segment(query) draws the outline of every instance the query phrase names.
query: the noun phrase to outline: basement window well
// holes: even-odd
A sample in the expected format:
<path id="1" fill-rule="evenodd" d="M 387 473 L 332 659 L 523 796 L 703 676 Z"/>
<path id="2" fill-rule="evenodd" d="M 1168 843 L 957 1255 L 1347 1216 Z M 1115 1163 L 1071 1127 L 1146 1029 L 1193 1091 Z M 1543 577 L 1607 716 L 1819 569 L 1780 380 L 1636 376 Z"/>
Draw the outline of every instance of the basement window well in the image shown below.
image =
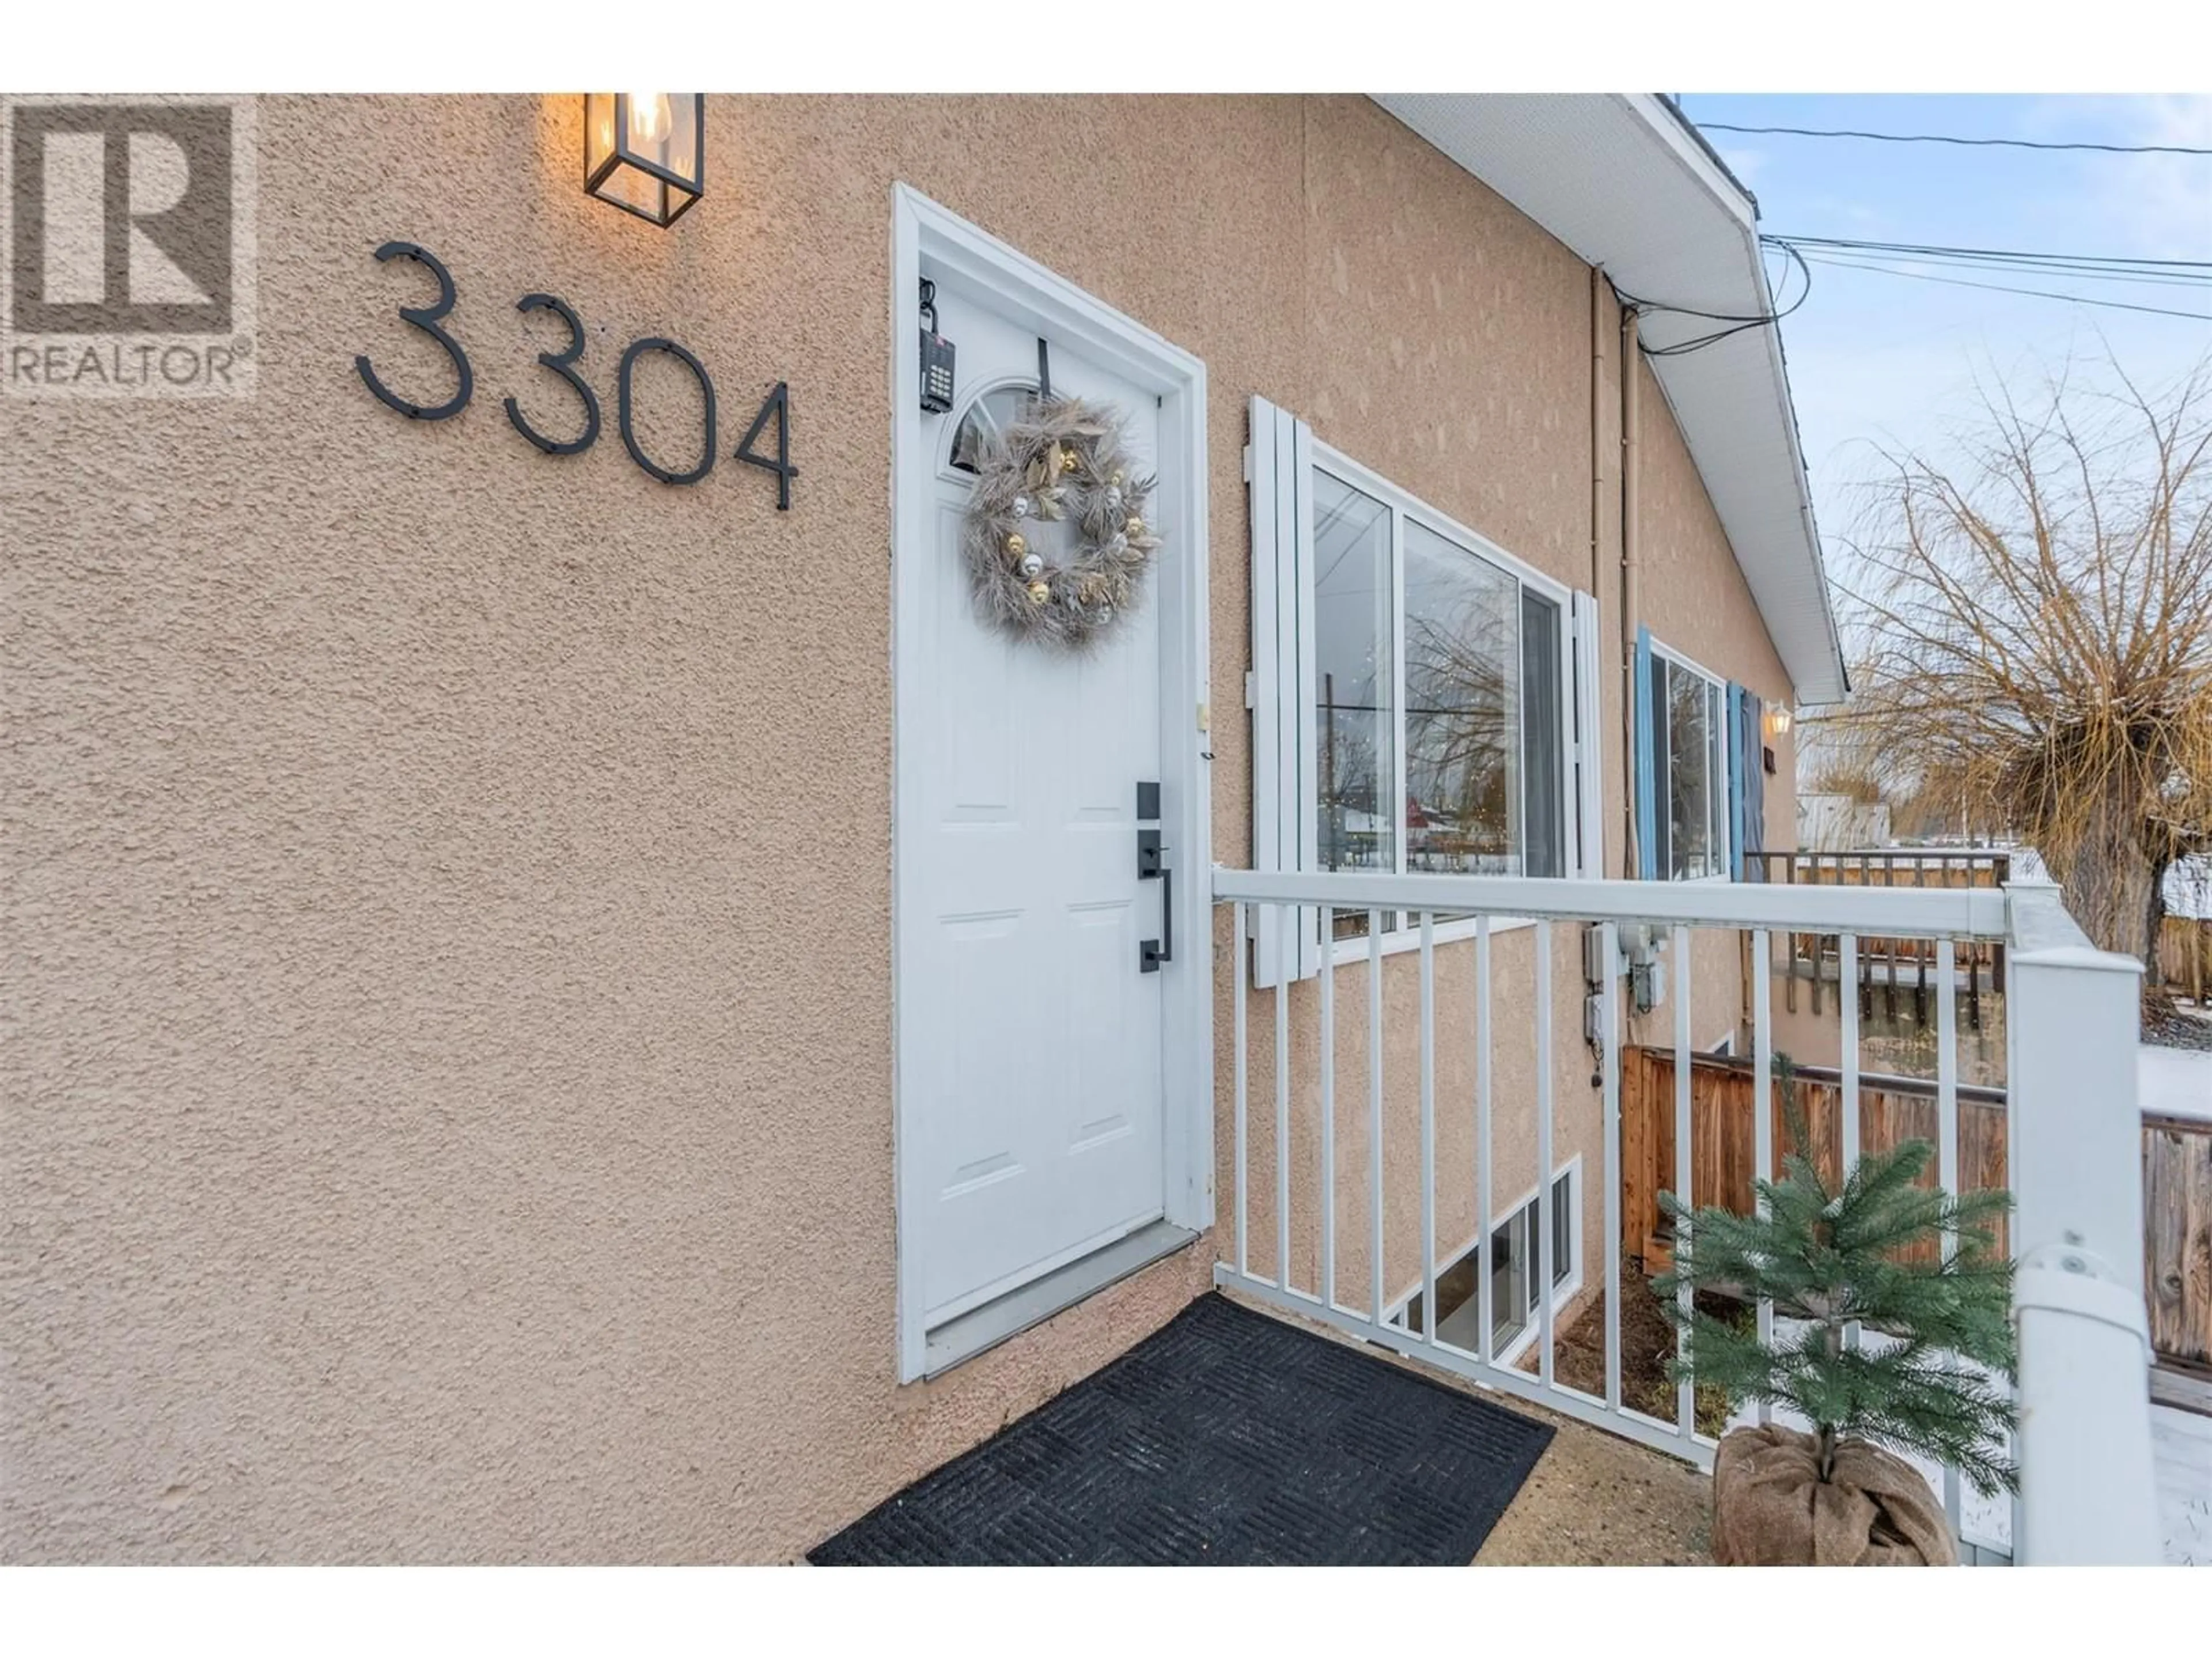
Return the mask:
<path id="1" fill-rule="evenodd" d="M 1540 1322 L 1540 1208 L 1533 1193 L 1492 1230 L 1487 1253 L 1472 1243 L 1437 1267 L 1436 1339 L 1471 1353 L 1480 1353 L 1480 1306 L 1479 1275 L 1487 1271 L 1490 1278 L 1491 1336 L 1492 1358 L 1502 1364 L 1516 1357 L 1533 1340 Z M 1579 1291 L 1582 1283 L 1579 1158 L 1563 1169 L 1553 1182 L 1550 1210 L 1553 1302 L 1555 1311 Z M 1425 1313 L 1422 1293 L 1416 1286 L 1391 1313 L 1389 1322 L 1413 1333 L 1423 1331 Z"/>

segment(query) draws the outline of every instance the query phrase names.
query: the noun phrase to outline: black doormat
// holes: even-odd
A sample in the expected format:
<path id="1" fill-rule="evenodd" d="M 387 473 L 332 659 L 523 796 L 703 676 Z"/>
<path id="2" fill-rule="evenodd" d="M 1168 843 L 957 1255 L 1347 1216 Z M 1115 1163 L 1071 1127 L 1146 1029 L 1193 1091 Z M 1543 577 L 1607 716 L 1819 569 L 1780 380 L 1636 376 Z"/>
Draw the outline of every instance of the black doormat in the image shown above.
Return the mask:
<path id="1" fill-rule="evenodd" d="M 1209 1293 L 1126 1355 L 890 1499 L 809 1553 L 816 1565 L 1065 1565 L 1097 1564 L 1465 1565 L 1474 1557 L 1550 1441 L 1553 1429 Z"/>

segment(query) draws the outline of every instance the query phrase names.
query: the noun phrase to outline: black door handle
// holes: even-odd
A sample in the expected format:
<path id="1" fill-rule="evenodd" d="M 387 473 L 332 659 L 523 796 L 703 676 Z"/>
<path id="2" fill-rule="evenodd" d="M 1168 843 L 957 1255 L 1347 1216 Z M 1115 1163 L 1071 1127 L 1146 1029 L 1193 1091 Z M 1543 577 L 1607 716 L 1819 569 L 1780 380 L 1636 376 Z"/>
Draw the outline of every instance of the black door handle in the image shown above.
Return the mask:
<path id="1" fill-rule="evenodd" d="M 1173 961 L 1173 872 L 1164 859 L 1164 850 L 1157 845 L 1157 832 L 1147 832 L 1152 835 L 1153 845 L 1140 855 L 1140 878 L 1158 878 L 1161 881 L 1163 939 L 1140 941 L 1140 973 L 1157 972 L 1162 964 Z"/>
<path id="2" fill-rule="evenodd" d="M 1161 830 L 1153 827 L 1138 830 L 1138 877 L 1140 881 L 1158 878 L 1163 885 L 1163 939 L 1140 940 L 1140 973 L 1153 973 L 1173 958 L 1173 882 L 1165 858 Z M 1139 781 L 1136 787 L 1136 818 L 1141 823 L 1158 823 L 1162 817 L 1160 784 L 1157 781 Z"/>

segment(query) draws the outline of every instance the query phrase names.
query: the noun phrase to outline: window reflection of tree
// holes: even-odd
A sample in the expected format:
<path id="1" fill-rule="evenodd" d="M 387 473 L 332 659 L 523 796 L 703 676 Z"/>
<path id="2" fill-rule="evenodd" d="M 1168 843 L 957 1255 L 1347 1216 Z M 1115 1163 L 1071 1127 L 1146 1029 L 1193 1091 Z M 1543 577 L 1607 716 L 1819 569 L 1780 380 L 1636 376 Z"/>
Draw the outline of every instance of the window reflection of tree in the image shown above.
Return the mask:
<path id="1" fill-rule="evenodd" d="M 1447 617 L 1407 617 L 1408 867 L 1510 874 L 1518 869 L 1515 815 L 1517 711 L 1512 673 L 1517 653 L 1514 619 L 1499 610 L 1472 601 Z M 1431 821 L 1424 827 L 1411 823 L 1415 809 Z"/>
<path id="2" fill-rule="evenodd" d="M 1707 682 L 1670 664 L 1668 676 L 1669 769 L 1668 797 L 1673 875 L 1679 878 L 1692 878 L 1716 872 L 1711 843 L 1711 726 Z"/>
<path id="3" fill-rule="evenodd" d="M 1322 732 L 1321 763 L 1325 865 L 1330 868 L 1362 867 L 1377 863 L 1375 835 L 1353 836 L 1350 825 L 1351 814 L 1362 814 L 1371 823 L 1377 812 L 1376 723 L 1381 711 L 1372 702 L 1338 702 L 1335 675 L 1324 674 L 1321 709 Z"/>
<path id="4" fill-rule="evenodd" d="M 1373 702 L 1374 681 L 1370 675 L 1357 690 L 1340 691 L 1334 672 L 1321 676 L 1319 830 L 1322 865 L 1327 869 L 1393 870 L 1395 854 L 1378 784 L 1382 720 L 1388 711 Z M 1333 934 L 1337 939 L 1365 936 L 1369 920 L 1364 912 L 1338 912 Z M 1382 924 L 1386 932 L 1398 926 L 1396 913 L 1384 913 Z"/>
<path id="5" fill-rule="evenodd" d="M 1391 670 L 1390 515 L 1386 504 L 1325 474 L 1317 474 L 1316 546 L 1322 564 L 1315 582 L 1319 619 L 1318 743 L 1320 854 L 1325 868 L 1390 870 L 1395 867 L 1395 822 L 1389 808 L 1395 790 L 1395 717 L 1389 705 Z M 1365 917 L 1358 915 L 1337 919 L 1340 937 L 1365 932 Z"/>

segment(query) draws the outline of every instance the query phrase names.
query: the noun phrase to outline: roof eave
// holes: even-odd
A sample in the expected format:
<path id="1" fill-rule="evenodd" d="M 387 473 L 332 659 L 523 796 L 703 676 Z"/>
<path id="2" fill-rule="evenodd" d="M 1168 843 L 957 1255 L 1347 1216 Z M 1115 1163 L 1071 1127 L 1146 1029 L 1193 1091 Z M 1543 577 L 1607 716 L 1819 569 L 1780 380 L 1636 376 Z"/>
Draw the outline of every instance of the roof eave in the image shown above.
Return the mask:
<path id="1" fill-rule="evenodd" d="M 1602 267 L 1625 294 L 1728 316 L 1770 314 L 1775 307 L 1759 244 L 1757 200 L 1671 102 L 1654 94 L 1382 94 L 1376 101 L 1589 263 Z M 1747 330 L 1706 349 L 1650 361 L 1800 702 L 1838 702 L 1848 689 L 1778 328 Z M 1711 320 L 1656 308 L 1638 316 L 1638 335 L 1649 350 L 1711 332 Z"/>

